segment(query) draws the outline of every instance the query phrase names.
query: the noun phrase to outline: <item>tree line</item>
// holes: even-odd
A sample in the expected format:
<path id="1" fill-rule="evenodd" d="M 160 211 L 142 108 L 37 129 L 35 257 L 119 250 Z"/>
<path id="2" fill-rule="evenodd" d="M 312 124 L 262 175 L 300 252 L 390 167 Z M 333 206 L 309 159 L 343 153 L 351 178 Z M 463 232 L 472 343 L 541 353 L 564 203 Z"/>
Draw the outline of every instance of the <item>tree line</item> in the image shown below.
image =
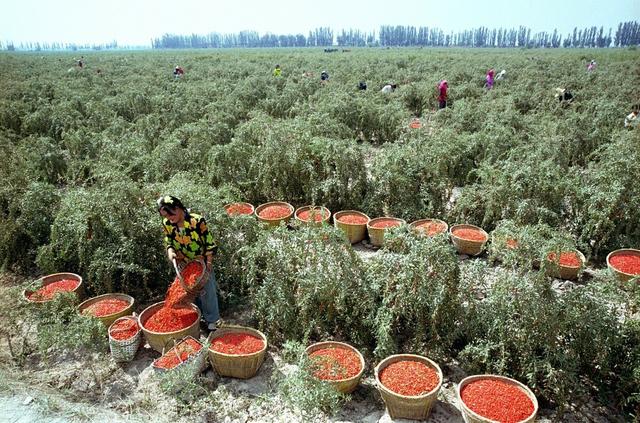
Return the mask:
<path id="1" fill-rule="evenodd" d="M 334 32 L 328 27 L 314 29 L 306 36 L 302 34 L 291 35 L 259 34 L 254 31 L 244 31 L 234 34 L 211 33 L 207 35 L 187 35 L 165 34 L 161 37 L 152 40 L 152 48 L 226 48 L 249 47 L 311 47 L 336 45 L 345 47 L 356 46 L 384 47 L 391 46 L 448 47 L 494 47 L 505 48 L 512 47 L 547 48 L 585 48 L 625 47 L 640 44 L 640 25 L 637 21 L 621 22 L 614 34 L 610 27 L 605 33 L 604 27 L 593 26 L 579 29 L 576 26 L 572 32 L 563 37 L 556 28 L 551 32 L 544 31 L 533 33 L 530 28 L 523 26 L 516 28 L 488 28 L 483 26 L 463 31 L 446 33 L 438 28 L 382 25 L 377 32 L 365 32 L 355 29 L 343 30 L 334 36 Z"/>
<path id="2" fill-rule="evenodd" d="M 440 28 L 382 25 L 377 32 L 365 32 L 355 29 L 342 30 L 335 34 L 330 27 L 319 27 L 306 34 L 260 34 L 256 31 L 241 31 L 237 33 L 218 33 L 181 35 L 168 33 L 151 40 L 152 49 L 185 48 L 241 48 L 280 47 L 323 47 L 336 45 L 346 47 L 388 47 L 395 46 L 432 47 L 486 47 L 509 48 L 517 47 L 538 48 L 598 48 L 636 46 L 640 44 L 640 23 L 636 21 L 620 22 L 615 32 L 610 28 L 592 26 L 574 30 L 564 36 L 557 30 L 532 33 L 530 28 L 523 26 L 516 28 L 488 28 L 483 26 L 462 31 L 445 33 Z M 13 42 L 0 43 L 0 50 L 28 50 L 32 51 L 53 50 L 100 50 L 129 48 L 120 46 L 115 41 L 108 44 L 81 45 L 65 43 L 21 43 L 16 46 Z"/>

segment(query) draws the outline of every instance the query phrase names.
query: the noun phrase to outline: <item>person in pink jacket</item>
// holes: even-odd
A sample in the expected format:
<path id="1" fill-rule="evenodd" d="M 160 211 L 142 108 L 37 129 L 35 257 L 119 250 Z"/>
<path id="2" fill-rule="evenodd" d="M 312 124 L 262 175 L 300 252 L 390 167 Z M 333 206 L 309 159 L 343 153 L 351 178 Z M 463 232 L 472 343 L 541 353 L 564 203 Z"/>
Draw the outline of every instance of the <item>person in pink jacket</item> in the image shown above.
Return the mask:
<path id="1" fill-rule="evenodd" d="M 488 70 L 486 76 L 486 88 L 489 90 L 493 89 L 495 72 L 494 68 L 492 68 Z"/>
<path id="2" fill-rule="evenodd" d="M 447 103 L 448 87 L 448 83 L 446 80 L 442 80 L 438 85 L 438 93 L 439 109 L 443 109 L 446 107 Z"/>

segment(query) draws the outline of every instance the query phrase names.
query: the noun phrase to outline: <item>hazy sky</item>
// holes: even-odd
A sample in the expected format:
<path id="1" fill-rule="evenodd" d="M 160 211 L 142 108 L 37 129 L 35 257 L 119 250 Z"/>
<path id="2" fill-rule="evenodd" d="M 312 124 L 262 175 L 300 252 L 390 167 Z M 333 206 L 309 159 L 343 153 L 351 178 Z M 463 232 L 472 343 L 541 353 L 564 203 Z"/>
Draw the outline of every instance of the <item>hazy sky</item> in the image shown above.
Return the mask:
<path id="1" fill-rule="evenodd" d="M 0 40 L 18 43 L 28 41 L 91 43 L 105 43 L 114 40 L 121 44 L 148 45 L 151 39 L 166 33 L 184 34 L 217 32 L 224 33 L 250 29 L 263 33 L 289 34 L 302 33 L 307 36 L 309 30 L 321 26 L 329 26 L 336 32 L 343 28 L 356 28 L 366 31 L 377 30 L 380 25 L 404 25 L 438 27 L 446 31 L 482 26 L 492 27 L 526 25 L 534 31 L 558 29 L 563 35 L 578 27 L 593 26 L 616 27 L 620 21 L 640 20 L 640 0 L 434 0 L 316 0 L 237 0 L 233 1 L 199 0 L 18 0 L 4 3 L 0 15 Z"/>

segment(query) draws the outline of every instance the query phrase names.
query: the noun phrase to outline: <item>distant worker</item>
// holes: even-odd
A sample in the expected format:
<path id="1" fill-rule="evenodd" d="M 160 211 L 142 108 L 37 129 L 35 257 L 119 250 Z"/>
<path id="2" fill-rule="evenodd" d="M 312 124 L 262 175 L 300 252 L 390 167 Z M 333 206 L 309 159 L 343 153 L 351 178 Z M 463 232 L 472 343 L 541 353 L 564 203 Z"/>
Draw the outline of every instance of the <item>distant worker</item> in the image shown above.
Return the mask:
<path id="1" fill-rule="evenodd" d="M 440 81 L 437 87 L 438 89 L 438 93 L 439 109 L 443 109 L 446 108 L 447 104 L 448 86 L 448 82 L 445 80 L 441 80 L 443 81 Z"/>
<path id="2" fill-rule="evenodd" d="M 555 96 L 561 104 L 567 104 L 571 103 L 574 97 L 572 93 L 568 90 L 563 88 L 557 88 L 555 89 L 556 93 Z"/>
<path id="3" fill-rule="evenodd" d="M 276 63 L 275 68 L 273 71 L 273 76 L 276 77 L 280 77 L 281 75 L 281 69 L 279 64 L 277 64 Z"/>
<path id="4" fill-rule="evenodd" d="M 84 65 L 84 58 L 82 55 L 81 58 L 76 60 L 76 63 L 78 67 L 82 69 Z"/>
<path id="5" fill-rule="evenodd" d="M 322 71 L 321 74 L 321 81 L 328 81 L 329 79 L 329 75 L 327 71 Z"/>
<path id="6" fill-rule="evenodd" d="M 596 61 L 594 60 L 590 60 L 592 61 L 588 64 L 587 69 L 589 72 L 594 71 L 597 65 Z"/>
<path id="7" fill-rule="evenodd" d="M 502 69 L 497 75 L 495 79 L 497 80 L 501 80 L 506 78 L 506 70 Z"/>
<path id="8" fill-rule="evenodd" d="M 174 78 L 177 79 L 181 78 L 184 74 L 184 70 L 180 66 L 176 66 L 173 71 Z"/>
<path id="9" fill-rule="evenodd" d="M 628 128 L 633 129 L 638 127 L 640 123 L 640 119 L 638 119 L 639 110 L 635 109 L 637 110 L 633 110 L 630 114 L 625 117 L 624 124 L 625 128 Z"/>
<path id="10" fill-rule="evenodd" d="M 360 81 L 358 85 L 358 89 L 361 91 L 365 91 L 367 89 L 367 85 L 365 81 Z"/>
<path id="11" fill-rule="evenodd" d="M 397 84 L 387 84 L 381 89 L 381 93 L 390 93 L 394 92 L 397 87 Z"/>
<path id="12" fill-rule="evenodd" d="M 494 68 L 490 68 L 487 72 L 486 77 L 486 82 L 485 87 L 486 85 L 487 90 L 491 90 L 493 88 L 494 82 L 494 78 L 495 72 Z"/>

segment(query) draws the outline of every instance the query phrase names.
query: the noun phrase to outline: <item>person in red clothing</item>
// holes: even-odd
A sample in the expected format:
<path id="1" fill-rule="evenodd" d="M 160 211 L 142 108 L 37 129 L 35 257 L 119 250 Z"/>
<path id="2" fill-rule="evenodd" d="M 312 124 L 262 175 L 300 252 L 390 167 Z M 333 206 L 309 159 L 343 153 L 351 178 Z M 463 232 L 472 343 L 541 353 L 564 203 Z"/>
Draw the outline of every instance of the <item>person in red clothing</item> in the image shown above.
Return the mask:
<path id="1" fill-rule="evenodd" d="M 486 82 L 485 87 L 488 89 L 486 90 L 490 90 L 493 88 L 494 84 L 494 78 L 495 72 L 494 68 L 492 68 L 488 70 L 486 76 Z"/>
<path id="2" fill-rule="evenodd" d="M 438 90 L 439 94 L 438 96 L 439 104 L 439 109 L 443 109 L 446 107 L 447 103 L 447 98 L 448 82 L 445 80 L 441 80 L 438 86 Z"/>
<path id="3" fill-rule="evenodd" d="M 177 79 L 181 78 L 184 74 L 184 70 L 179 66 L 176 66 L 173 72 L 174 78 Z"/>

